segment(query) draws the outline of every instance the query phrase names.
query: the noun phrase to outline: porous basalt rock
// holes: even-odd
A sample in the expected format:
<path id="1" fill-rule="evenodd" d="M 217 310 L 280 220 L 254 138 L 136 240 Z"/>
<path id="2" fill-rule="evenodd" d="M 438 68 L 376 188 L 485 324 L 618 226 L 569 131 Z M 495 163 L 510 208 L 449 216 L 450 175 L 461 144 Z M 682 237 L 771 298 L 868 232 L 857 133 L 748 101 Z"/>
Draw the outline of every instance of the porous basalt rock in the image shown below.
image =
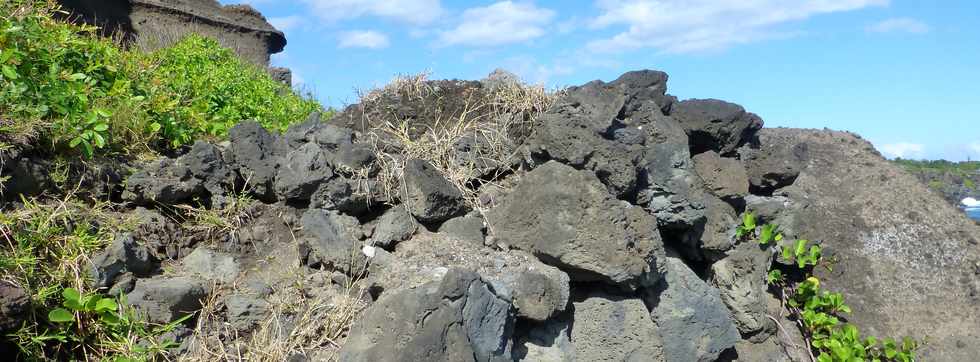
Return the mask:
<path id="1" fill-rule="evenodd" d="M 675 103 L 672 108 L 671 114 L 684 128 L 688 135 L 692 154 L 697 154 L 707 151 L 715 151 L 722 155 L 732 154 L 739 147 L 746 143 L 754 140 L 755 133 L 763 127 L 763 121 L 757 115 L 747 112 L 740 105 L 713 99 L 692 99 Z"/>
<path id="2" fill-rule="evenodd" d="M 421 222 L 426 223 L 441 222 L 462 214 L 465 206 L 461 192 L 430 164 L 426 161 L 418 159 L 406 160 L 401 188 L 402 198 L 403 203 L 412 215 Z"/>
<path id="3" fill-rule="evenodd" d="M 340 352 L 340 361 L 511 361 L 512 336 L 514 319 L 511 304 L 496 295 L 492 287 L 483 281 L 476 273 L 452 268 L 440 281 L 385 296 L 368 308 L 353 328 L 347 341 Z"/>
<path id="4" fill-rule="evenodd" d="M 682 260 L 675 256 L 668 256 L 666 260 L 667 272 L 664 279 L 655 287 L 644 292 L 644 300 L 651 309 L 652 318 L 658 329 L 663 343 L 663 350 L 666 361 L 700 361 L 715 361 L 723 351 L 733 347 L 741 338 L 729 311 L 722 302 L 719 291 L 703 282 Z"/>
<path id="5" fill-rule="evenodd" d="M 578 170 L 555 161 L 551 161 L 529 172 L 501 204 L 486 213 L 489 224 L 499 242 L 530 252 L 546 263 L 554 265 L 568 273 L 573 281 L 599 281 L 630 290 L 654 285 L 664 271 L 663 261 L 664 250 L 656 225 L 656 220 L 639 207 L 632 207 L 608 194 L 605 187 L 592 172 Z"/>

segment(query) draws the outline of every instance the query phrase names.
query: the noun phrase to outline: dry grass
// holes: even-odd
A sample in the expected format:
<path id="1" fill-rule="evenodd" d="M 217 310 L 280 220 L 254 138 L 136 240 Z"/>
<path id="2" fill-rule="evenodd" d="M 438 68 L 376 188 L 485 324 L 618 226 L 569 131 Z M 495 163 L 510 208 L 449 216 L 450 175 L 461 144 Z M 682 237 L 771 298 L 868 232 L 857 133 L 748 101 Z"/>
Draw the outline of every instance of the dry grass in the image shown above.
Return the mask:
<path id="1" fill-rule="evenodd" d="M 311 288 L 304 286 L 304 267 L 297 267 L 292 273 L 295 282 L 282 285 L 268 298 L 270 313 L 251 333 L 244 335 L 238 333 L 223 321 L 220 293 L 216 293 L 209 297 L 200 313 L 189 353 L 180 356 L 179 361 L 193 362 L 216 361 L 284 361 L 294 354 L 304 354 L 316 360 L 334 361 L 352 324 L 366 305 L 360 294 L 362 290 L 356 286 L 356 281 L 349 282 L 343 290 L 337 294 L 310 292 Z"/>
<path id="2" fill-rule="evenodd" d="M 424 121 L 400 119 L 369 120 L 369 124 L 378 125 L 366 130 L 361 139 L 373 145 L 378 163 L 379 190 L 361 190 L 365 192 L 381 191 L 388 200 L 396 200 L 406 160 L 416 158 L 428 161 L 462 192 L 469 205 L 476 210 L 480 208 L 475 190 L 484 184 L 492 183 L 507 171 L 505 166 L 519 155 L 517 146 L 532 133 L 536 116 L 549 108 L 561 94 L 561 90 L 548 91 L 544 87 L 508 82 L 473 94 L 464 100 L 462 110 L 455 114 L 436 112 L 437 119 Z M 397 77 L 389 84 L 361 95 L 361 104 L 383 102 L 387 99 L 408 97 L 421 102 L 438 90 L 428 84 L 428 73 Z M 457 149 L 457 143 L 469 138 L 479 145 L 464 153 Z M 417 132 L 418 124 L 426 124 L 424 132 Z"/>

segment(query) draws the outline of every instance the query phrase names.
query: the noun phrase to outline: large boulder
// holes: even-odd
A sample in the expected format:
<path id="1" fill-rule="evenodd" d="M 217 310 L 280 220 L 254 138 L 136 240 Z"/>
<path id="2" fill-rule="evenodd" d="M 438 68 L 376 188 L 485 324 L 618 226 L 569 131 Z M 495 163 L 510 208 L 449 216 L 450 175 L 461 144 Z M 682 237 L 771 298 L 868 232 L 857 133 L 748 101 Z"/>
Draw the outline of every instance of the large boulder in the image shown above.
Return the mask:
<path id="1" fill-rule="evenodd" d="M 301 256 L 305 257 L 307 265 L 325 268 L 350 274 L 363 270 L 367 261 L 365 256 L 362 252 L 360 240 L 362 233 L 357 219 L 349 216 L 330 211 L 318 209 L 309 209 L 302 216 L 300 222 L 302 230 L 298 242 L 301 252 Z"/>
<path id="2" fill-rule="evenodd" d="M 426 223 L 441 222 L 462 214 L 465 209 L 462 193 L 435 168 L 428 162 L 418 159 L 411 159 L 406 161 L 402 183 L 402 201 L 412 215 L 421 222 Z"/>
<path id="3" fill-rule="evenodd" d="M 822 281 L 822 288 L 842 293 L 853 311 L 847 318 L 866 334 L 883 338 L 908 336 L 920 340 L 928 339 L 918 354 L 919 359 L 934 361 L 957 361 L 974 360 L 980 353 L 980 334 L 976 331 L 980 322 L 980 254 L 980 227 L 908 173 L 879 155 L 870 143 L 853 134 L 826 130 L 773 129 L 772 136 L 805 144 L 809 160 L 793 184 L 777 192 L 800 206 L 792 211 L 799 237 L 823 242 L 825 253 L 834 261 L 832 270 L 817 267 L 814 272 Z"/>
<path id="4" fill-rule="evenodd" d="M 692 99 L 674 103 L 670 115 L 682 125 L 688 134 L 692 154 L 696 154 L 711 150 L 723 155 L 732 154 L 737 148 L 750 141 L 755 137 L 755 133 L 763 127 L 763 122 L 760 117 L 752 113 L 746 112 L 744 108 L 736 104 L 713 99 Z"/>
<path id="5" fill-rule="evenodd" d="M 746 338 L 754 341 L 763 340 L 775 330 L 775 324 L 767 317 L 766 301 L 768 297 L 766 277 L 771 264 L 772 256 L 771 252 L 754 242 L 747 242 L 738 245 L 728 256 L 711 265 L 711 283 L 720 290 L 722 300 L 731 312 L 738 330 Z"/>
<path id="6" fill-rule="evenodd" d="M 627 127 L 616 121 L 625 103 L 625 96 L 620 88 L 596 80 L 580 87 L 573 87 L 549 110 L 537 117 L 538 126 L 527 143 L 529 154 L 536 161 L 556 160 L 576 168 L 590 170 L 618 197 L 629 199 L 638 187 L 638 164 L 643 152 L 644 133 L 633 127 Z"/>
<path id="7" fill-rule="evenodd" d="M 355 324 L 345 344 L 340 352 L 340 361 L 511 361 L 512 336 L 514 320 L 511 304 L 496 295 L 493 288 L 473 272 L 456 269 L 452 269 L 440 281 L 386 295 L 369 307 Z"/>
<path id="8" fill-rule="evenodd" d="M 415 234 L 419 227 L 412 215 L 407 212 L 405 208 L 399 205 L 391 208 L 380 217 L 374 229 L 371 240 L 373 245 L 388 249 L 393 248 L 397 243 L 408 239 Z"/>
<path id="9" fill-rule="evenodd" d="M 661 336 L 646 307 L 641 299 L 623 297 L 611 295 L 598 291 L 593 291 L 574 303 L 574 320 L 570 335 L 576 361 L 628 361 L 632 362 L 649 361 L 666 361 Z"/>
<path id="10" fill-rule="evenodd" d="M 202 299 L 206 297 L 209 292 L 208 284 L 202 280 L 190 277 L 182 277 L 159 276 L 145 279 L 138 279 L 132 292 L 127 295 L 126 302 L 137 309 L 141 314 L 146 316 L 150 321 L 158 323 L 169 323 L 180 318 L 198 311 L 202 305 Z"/>
<path id="11" fill-rule="evenodd" d="M 225 253 L 211 250 L 206 247 L 202 246 L 196 249 L 181 260 L 181 269 L 187 274 L 196 276 L 208 281 L 228 284 L 232 282 L 237 278 L 241 268 L 239 264 L 232 255 Z"/>
<path id="12" fill-rule="evenodd" d="M 464 216 L 451 219 L 445 222 L 439 227 L 438 232 L 463 240 L 470 241 L 477 244 L 483 244 L 485 240 L 485 223 L 483 218 L 479 216 L 475 216 L 471 215 Z"/>
<path id="13" fill-rule="evenodd" d="M 678 257 L 667 256 L 667 272 L 665 277 L 656 287 L 645 291 L 644 298 L 651 311 L 652 318 L 659 330 L 663 343 L 663 350 L 666 362 L 697 361 L 702 362 L 715 361 L 722 352 L 733 347 L 741 338 L 730 313 L 723 303 L 718 290 L 706 284 Z"/>
<path id="14" fill-rule="evenodd" d="M 111 286 L 118 275 L 128 272 L 140 277 L 148 276 L 156 267 L 157 260 L 147 247 L 136 242 L 131 234 L 127 233 L 118 235 L 110 246 L 93 257 L 90 273 L 94 281 L 96 288 L 107 288 Z"/>
<path id="15" fill-rule="evenodd" d="M 205 190 L 203 181 L 195 176 L 187 166 L 180 163 L 176 159 L 164 158 L 152 162 L 126 179 L 126 188 L 123 196 L 125 200 L 140 204 L 151 204 L 155 203 L 170 204 L 175 204 L 190 200 L 193 197 L 202 194 Z"/>
<path id="16" fill-rule="evenodd" d="M 18 329 L 21 325 L 27 319 L 30 306 L 30 298 L 24 289 L 16 285 L 6 281 L 0 281 L 0 332 L 12 331 Z"/>
<path id="17" fill-rule="evenodd" d="M 287 147 L 285 142 L 265 129 L 258 123 L 254 121 L 246 121 L 238 124 L 228 131 L 229 144 L 224 153 L 224 159 L 232 168 L 237 170 L 240 177 L 250 191 L 260 199 L 264 201 L 276 201 L 275 180 L 279 164 L 286 152 Z"/>
<path id="18" fill-rule="evenodd" d="M 625 115 L 629 118 L 631 112 L 639 110 L 651 102 L 664 114 L 669 114 L 673 104 L 676 100 L 674 97 L 666 94 L 668 77 L 666 73 L 660 71 L 650 70 L 628 71 L 610 83 L 610 85 L 620 87 L 623 91 L 626 97 L 625 101 L 627 106 L 624 110 Z"/>
<path id="19" fill-rule="evenodd" d="M 328 163 L 326 153 L 315 143 L 308 143 L 288 152 L 279 169 L 275 182 L 276 191 L 280 199 L 291 201 L 305 201 L 309 199 L 322 183 L 334 176 L 333 170 Z"/>
<path id="20" fill-rule="evenodd" d="M 716 197 L 709 195 L 705 197 L 706 213 L 705 223 L 695 231 L 685 236 L 696 238 L 690 242 L 697 242 L 701 256 L 709 260 L 715 261 L 722 258 L 735 246 L 736 238 L 735 228 L 740 222 L 736 211 L 731 205 Z"/>
<path id="21" fill-rule="evenodd" d="M 596 176 L 591 171 L 581 171 L 560 163 L 551 161 L 529 172 L 501 204 L 486 213 L 489 224 L 498 242 L 530 252 L 546 263 L 554 265 L 568 273 L 573 281 L 600 281 L 629 290 L 653 285 L 663 273 L 664 250 L 655 219 L 641 209 L 612 197 Z"/>
<path id="22" fill-rule="evenodd" d="M 620 122 L 630 127 L 643 130 L 646 134 L 646 145 L 640 161 L 640 185 L 636 197 L 636 203 L 642 205 L 657 217 L 658 221 L 665 229 L 678 230 L 686 230 L 697 226 L 704 219 L 704 206 L 701 194 L 701 180 L 694 171 L 686 134 L 683 128 L 673 119 L 664 114 L 661 105 L 648 101 L 641 104 L 629 103 L 622 114 Z"/>
<path id="23" fill-rule="evenodd" d="M 790 133 L 779 129 L 763 129 L 757 133 L 759 140 L 758 145 L 746 145 L 738 150 L 740 158 L 747 172 L 753 193 L 768 195 L 773 193 L 776 189 L 790 185 L 794 182 L 802 169 L 806 167 L 809 159 L 809 152 L 807 144 L 801 140 L 789 136 Z"/>
<path id="24" fill-rule="evenodd" d="M 739 161 L 733 158 L 726 158 L 720 157 L 715 151 L 709 151 L 696 155 L 692 159 L 697 173 L 704 181 L 704 185 L 708 191 L 718 197 L 730 202 L 734 202 L 741 199 L 749 193 L 749 183 L 748 176 L 744 168 Z"/>
<path id="25" fill-rule="evenodd" d="M 396 244 L 396 249 L 391 255 L 381 250 L 376 250 L 370 266 L 369 284 L 375 292 L 390 293 L 408 288 L 417 287 L 438 279 L 452 267 L 475 271 L 480 274 L 482 279 L 493 286 L 496 294 L 513 303 L 517 317 L 524 320 L 543 321 L 563 312 L 568 308 L 570 297 L 570 280 L 567 274 L 556 268 L 543 263 L 529 253 L 519 250 L 498 250 L 487 248 L 482 244 L 443 233 L 431 233 L 421 229 L 412 239 Z"/>

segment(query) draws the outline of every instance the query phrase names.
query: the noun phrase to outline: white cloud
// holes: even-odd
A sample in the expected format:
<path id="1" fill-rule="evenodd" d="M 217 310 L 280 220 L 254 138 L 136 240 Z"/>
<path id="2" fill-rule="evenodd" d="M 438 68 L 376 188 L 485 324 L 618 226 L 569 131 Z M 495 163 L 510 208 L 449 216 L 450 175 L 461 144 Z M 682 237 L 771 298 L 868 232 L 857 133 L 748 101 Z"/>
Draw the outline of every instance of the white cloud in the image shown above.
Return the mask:
<path id="1" fill-rule="evenodd" d="M 925 146 L 921 144 L 908 143 L 904 142 L 900 142 L 901 143 L 884 144 L 879 147 L 884 155 L 891 158 L 920 158 L 924 156 Z"/>
<path id="2" fill-rule="evenodd" d="M 604 28 L 616 25 L 626 25 L 628 29 L 609 38 L 593 41 L 588 44 L 589 50 L 601 52 L 613 52 L 644 48 L 656 48 L 665 52 L 678 53 L 722 49 L 737 44 L 783 36 L 787 33 L 775 29 L 778 25 L 806 19 L 821 14 L 856 10 L 868 7 L 889 5 L 889 0 L 641 0 L 597 0 L 596 5 L 600 10 L 600 15 L 591 21 L 594 28 Z"/>
<path id="3" fill-rule="evenodd" d="M 547 87 L 555 86 L 552 83 L 553 78 L 571 74 L 575 71 L 576 67 L 570 64 L 555 62 L 548 64 L 541 63 L 536 58 L 528 56 L 515 56 L 503 60 L 503 68 L 516 74 L 523 80 L 532 84 L 544 85 Z"/>
<path id="4" fill-rule="evenodd" d="M 972 151 L 978 155 L 980 155 L 980 141 L 976 142 L 971 143 L 968 147 L 972 150 Z"/>
<path id="5" fill-rule="evenodd" d="M 295 14 L 290 16 L 278 17 L 272 17 L 268 18 L 268 22 L 274 27 L 279 30 L 285 32 L 296 28 L 304 24 L 305 22 L 304 18 Z"/>
<path id="6" fill-rule="evenodd" d="M 333 22 L 367 16 L 381 17 L 416 25 L 423 25 L 431 23 L 443 15 L 445 11 L 442 6 L 440 0 L 301 0 L 309 6 L 316 16 L 328 22 Z"/>
<path id="7" fill-rule="evenodd" d="M 910 18 L 891 18 L 878 22 L 867 27 L 867 32 L 880 33 L 907 33 L 920 34 L 930 32 L 930 27 L 926 24 L 920 21 Z"/>
<path id="8" fill-rule="evenodd" d="M 537 7 L 532 3 L 516 3 L 512 1 L 501 1 L 486 7 L 476 7 L 465 10 L 461 16 L 461 22 L 456 28 L 441 32 L 440 39 L 442 45 L 492 46 L 522 42 L 543 36 L 546 32 L 545 27 L 551 22 L 555 15 L 553 10 Z"/>
<path id="9" fill-rule="evenodd" d="M 376 31 L 368 30 L 357 30 L 353 31 L 342 32 L 339 37 L 338 48 L 358 48 L 379 49 L 387 47 L 389 43 L 388 37 L 384 34 Z"/>

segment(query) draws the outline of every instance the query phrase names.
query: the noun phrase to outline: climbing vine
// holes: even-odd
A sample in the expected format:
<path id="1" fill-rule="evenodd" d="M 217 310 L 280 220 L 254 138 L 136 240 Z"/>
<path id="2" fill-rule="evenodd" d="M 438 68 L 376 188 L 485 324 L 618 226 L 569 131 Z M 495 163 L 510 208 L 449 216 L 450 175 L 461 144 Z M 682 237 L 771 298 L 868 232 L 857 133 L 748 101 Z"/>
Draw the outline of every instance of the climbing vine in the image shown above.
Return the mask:
<path id="1" fill-rule="evenodd" d="M 890 338 L 880 340 L 872 336 L 862 337 L 858 328 L 854 325 L 846 322 L 845 316 L 853 311 L 846 303 L 842 294 L 821 289 L 820 280 L 812 274 L 813 268 L 824 262 L 821 245 L 802 239 L 791 241 L 785 240 L 777 224 L 758 225 L 754 214 L 748 212 L 743 214 L 741 224 L 736 227 L 736 235 L 740 241 L 754 240 L 764 248 L 771 249 L 783 263 L 773 263 L 767 276 L 767 282 L 783 303 L 803 335 L 813 362 L 846 362 L 863 361 L 886 362 L 910 362 L 915 360 L 915 352 L 918 346 L 916 341 L 907 337 L 900 342 Z"/>

